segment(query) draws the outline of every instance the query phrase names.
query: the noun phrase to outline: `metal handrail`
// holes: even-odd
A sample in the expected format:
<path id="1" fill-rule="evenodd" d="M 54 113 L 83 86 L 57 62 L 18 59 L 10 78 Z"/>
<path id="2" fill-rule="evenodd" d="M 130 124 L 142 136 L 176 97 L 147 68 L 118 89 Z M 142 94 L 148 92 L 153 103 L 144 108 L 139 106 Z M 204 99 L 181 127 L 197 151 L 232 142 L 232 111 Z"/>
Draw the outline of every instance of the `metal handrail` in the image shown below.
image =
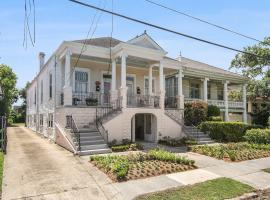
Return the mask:
<path id="1" fill-rule="evenodd" d="M 76 124 L 74 119 L 73 119 L 72 115 L 67 115 L 66 118 L 66 127 L 67 129 L 71 129 L 71 131 L 74 135 L 76 139 L 76 140 L 78 143 L 78 151 L 82 150 L 81 149 L 80 134 L 79 130 Z"/>
<path id="2" fill-rule="evenodd" d="M 95 92 L 91 92 L 83 93 L 73 92 L 72 97 L 72 104 L 76 106 L 77 105 L 94 106 L 105 106 L 110 104 L 111 98 L 111 94 L 109 93 Z"/>

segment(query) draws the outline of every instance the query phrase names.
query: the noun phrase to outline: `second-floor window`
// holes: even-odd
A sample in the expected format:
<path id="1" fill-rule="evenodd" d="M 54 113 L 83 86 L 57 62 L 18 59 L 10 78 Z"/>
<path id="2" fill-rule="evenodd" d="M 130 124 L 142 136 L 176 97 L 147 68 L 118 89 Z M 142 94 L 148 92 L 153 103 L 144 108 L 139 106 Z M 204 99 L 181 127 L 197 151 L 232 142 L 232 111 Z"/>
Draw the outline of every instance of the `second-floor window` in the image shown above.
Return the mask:
<path id="1" fill-rule="evenodd" d="M 87 72 L 79 71 L 75 71 L 75 92 L 78 93 L 87 93 L 88 91 L 88 78 L 89 80 L 88 74 Z"/>
<path id="2" fill-rule="evenodd" d="M 145 88 L 144 92 L 145 90 L 145 95 L 148 95 L 149 93 L 149 79 L 147 78 L 145 78 L 145 86 L 144 90 Z M 155 80 L 153 77 L 152 82 L 152 93 L 155 94 Z"/>
<path id="3" fill-rule="evenodd" d="M 198 98 L 200 98 L 200 84 L 196 83 L 190 83 L 190 98 L 200 99 Z"/>
<path id="4" fill-rule="evenodd" d="M 52 73 L 50 73 L 49 76 L 49 98 L 52 98 L 52 81 L 53 83 L 52 78 Z"/>

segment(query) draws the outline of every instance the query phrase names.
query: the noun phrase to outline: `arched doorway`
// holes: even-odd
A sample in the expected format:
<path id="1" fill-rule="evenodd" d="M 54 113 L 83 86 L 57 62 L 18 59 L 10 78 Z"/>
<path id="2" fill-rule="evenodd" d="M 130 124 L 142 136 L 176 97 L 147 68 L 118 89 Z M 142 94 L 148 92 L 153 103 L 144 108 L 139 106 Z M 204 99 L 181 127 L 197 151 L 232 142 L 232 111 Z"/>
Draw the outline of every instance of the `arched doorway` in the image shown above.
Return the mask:
<path id="1" fill-rule="evenodd" d="M 138 141 L 142 141 L 155 142 L 157 137 L 157 119 L 155 115 L 147 113 L 142 113 L 138 114 L 135 114 L 131 121 L 131 128 L 132 126 L 131 137 L 133 142 Z"/>

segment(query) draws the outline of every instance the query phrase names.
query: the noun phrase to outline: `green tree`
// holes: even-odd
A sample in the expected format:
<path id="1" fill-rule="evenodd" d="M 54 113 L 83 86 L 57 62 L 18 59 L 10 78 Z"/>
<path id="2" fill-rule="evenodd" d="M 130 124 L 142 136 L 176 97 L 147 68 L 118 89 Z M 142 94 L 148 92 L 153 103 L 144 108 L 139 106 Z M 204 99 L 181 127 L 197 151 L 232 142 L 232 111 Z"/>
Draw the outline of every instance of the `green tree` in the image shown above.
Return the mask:
<path id="1" fill-rule="evenodd" d="M 19 92 L 19 96 L 22 101 L 21 113 L 20 113 L 22 116 L 24 122 L 25 120 L 26 114 L 27 100 L 26 101 L 27 95 L 27 89 L 29 88 L 30 84 L 31 83 L 27 82 L 24 88 L 22 88 Z"/>
<path id="2" fill-rule="evenodd" d="M 4 64 L 1 64 L 0 67 L 0 85 L 2 89 L 3 94 L 3 98 L 0 101 L 0 115 L 6 114 L 8 117 L 10 112 L 12 104 L 17 101 L 18 97 L 18 91 L 16 88 L 17 77 L 10 67 Z"/>

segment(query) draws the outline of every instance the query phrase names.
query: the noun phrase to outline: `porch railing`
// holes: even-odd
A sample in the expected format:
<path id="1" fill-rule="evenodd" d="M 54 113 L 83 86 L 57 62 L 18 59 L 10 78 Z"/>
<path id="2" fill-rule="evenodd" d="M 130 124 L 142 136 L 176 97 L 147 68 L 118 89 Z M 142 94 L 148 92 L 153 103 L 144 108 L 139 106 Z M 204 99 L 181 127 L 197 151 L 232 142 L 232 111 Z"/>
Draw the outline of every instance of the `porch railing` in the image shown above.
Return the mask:
<path id="1" fill-rule="evenodd" d="M 178 107 L 177 105 L 178 101 L 177 103 L 177 99 L 178 98 L 174 97 L 165 96 L 165 108 L 177 108 Z"/>
<path id="2" fill-rule="evenodd" d="M 89 92 L 87 93 L 73 93 L 72 102 L 73 105 L 80 105 L 93 106 L 108 105 L 110 104 L 111 96 L 109 93 L 90 92 Z"/>
<path id="3" fill-rule="evenodd" d="M 224 108 L 225 106 L 225 101 L 223 100 L 216 100 L 208 99 L 207 101 L 209 105 L 213 105 L 217 106 L 221 108 Z M 228 107 L 231 108 L 243 108 L 243 102 L 229 101 L 228 102 Z M 203 99 L 187 98 L 185 98 L 185 102 L 190 102 L 203 101 Z"/>
<path id="4" fill-rule="evenodd" d="M 160 107 L 159 102 L 160 98 L 159 96 L 145 95 L 127 95 L 127 106 L 130 107 L 145 107 L 158 108 Z"/>

